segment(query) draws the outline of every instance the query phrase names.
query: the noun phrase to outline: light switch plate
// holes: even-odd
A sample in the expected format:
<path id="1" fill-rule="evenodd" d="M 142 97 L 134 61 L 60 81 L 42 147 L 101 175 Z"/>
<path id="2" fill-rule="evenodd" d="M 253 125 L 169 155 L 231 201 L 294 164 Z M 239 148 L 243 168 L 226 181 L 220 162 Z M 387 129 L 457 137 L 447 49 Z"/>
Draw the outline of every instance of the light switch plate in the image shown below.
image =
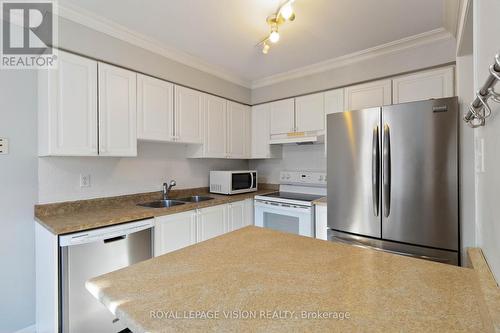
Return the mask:
<path id="1" fill-rule="evenodd" d="M 6 138 L 0 138 L 0 155 L 7 154 L 8 154 L 9 150 L 8 139 Z"/>

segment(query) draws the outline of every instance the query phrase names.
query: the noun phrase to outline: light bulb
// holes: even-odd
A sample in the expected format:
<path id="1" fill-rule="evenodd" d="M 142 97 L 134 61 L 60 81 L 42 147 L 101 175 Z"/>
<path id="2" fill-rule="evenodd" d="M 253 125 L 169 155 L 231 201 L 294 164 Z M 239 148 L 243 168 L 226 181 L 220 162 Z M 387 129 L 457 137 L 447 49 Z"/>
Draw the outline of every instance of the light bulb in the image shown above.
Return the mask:
<path id="1" fill-rule="evenodd" d="M 272 30 L 269 36 L 269 41 L 273 43 L 277 43 L 279 41 L 280 37 L 279 32 L 277 30 L 273 30 L 273 32 Z"/>
<path id="2" fill-rule="evenodd" d="M 283 6 L 280 11 L 280 15 L 282 16 L 284 20 L 289 20 L 294 16 L 294 12 L 292 7 L 291 2 L 289 2 Z"/>
<path id="3" fill-rule="evenodd" d="M 268 54 L 270 47 L 271 46 L 267 43 L 264 43 L 262 51 L 263 54 Z"/>

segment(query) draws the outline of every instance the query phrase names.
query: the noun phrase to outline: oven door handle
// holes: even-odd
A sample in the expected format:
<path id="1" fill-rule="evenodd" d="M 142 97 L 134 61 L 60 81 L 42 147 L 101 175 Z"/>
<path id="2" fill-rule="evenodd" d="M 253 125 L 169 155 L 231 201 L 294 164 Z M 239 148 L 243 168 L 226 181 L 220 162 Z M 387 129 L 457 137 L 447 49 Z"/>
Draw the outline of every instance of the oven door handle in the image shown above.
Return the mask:
<path id="1" fill-rule="evenodd" d="M 312 207 L 306 206 L 302 206 L 293 204 L 289 204 L 277 202 L 273 202 L 260 200 L 256 199 L 255 201 L 255 205 L 256 207 L 260 207 L 264 209 L 281 209 L 291 211 L 305 212 L 313 210 L 312 209 Z"/>

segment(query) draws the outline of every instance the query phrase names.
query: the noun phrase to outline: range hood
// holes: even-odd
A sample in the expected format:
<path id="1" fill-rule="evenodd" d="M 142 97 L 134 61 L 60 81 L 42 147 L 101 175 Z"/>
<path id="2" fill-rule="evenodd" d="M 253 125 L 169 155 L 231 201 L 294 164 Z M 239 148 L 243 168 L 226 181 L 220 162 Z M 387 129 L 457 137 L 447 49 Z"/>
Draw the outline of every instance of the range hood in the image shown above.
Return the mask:
<path id="1" fill-rule="evenodd" d="M 325 137 L 324 131 L 313 131 L 311 132 L 294 132 L 282 134 L 271 135 L 270 144 L 307 144 L 324 143 Z"/>

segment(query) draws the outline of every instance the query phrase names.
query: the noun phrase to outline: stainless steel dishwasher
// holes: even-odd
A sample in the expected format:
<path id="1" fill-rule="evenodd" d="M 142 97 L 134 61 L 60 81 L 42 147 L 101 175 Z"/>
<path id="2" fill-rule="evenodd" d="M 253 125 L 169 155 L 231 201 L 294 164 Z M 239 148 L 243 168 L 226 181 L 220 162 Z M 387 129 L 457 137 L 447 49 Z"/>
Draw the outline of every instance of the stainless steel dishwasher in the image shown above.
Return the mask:
<path id="1" fill-rule="evenodd" d="M 152 235 L 153 219 L 149 219 L 65 235 L 59 236 L 60 262 L 60 289 L 59 331 L 65 333 L 86 333 L 90 332 L 111 333 L 119 332 L 125 328 L 112 314 L 108 309 L 92 296 L 85 286 L 85 282 L 91 278 L 117 270 L 152 257 Z"/>

